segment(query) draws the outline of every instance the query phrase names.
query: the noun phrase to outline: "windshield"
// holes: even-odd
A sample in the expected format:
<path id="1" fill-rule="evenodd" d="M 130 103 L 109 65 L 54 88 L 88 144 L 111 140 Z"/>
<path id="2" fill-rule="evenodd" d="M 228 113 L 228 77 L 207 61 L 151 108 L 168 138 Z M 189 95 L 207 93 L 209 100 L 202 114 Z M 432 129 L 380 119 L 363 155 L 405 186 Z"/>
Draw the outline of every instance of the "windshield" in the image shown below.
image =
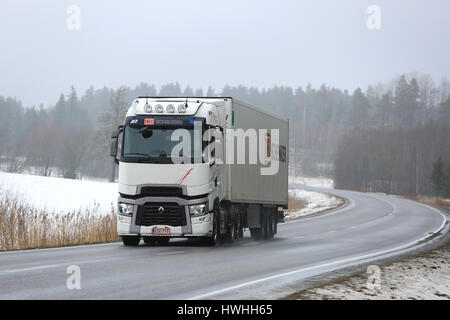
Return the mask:
<path id="1" fill-rule="evenodd" d="M 190 141 L 186 141 L 184 145 L 190 146 L 190 154 L 184 155 L 182 147 L 175 148 L 183 139 L 181 136 L 178 140 L 172 141 L 172 134 L 177 128 L 134 127 L 126 126 L 124 134 L 123 156 L 127 161 L 166 163 L 174 163 L 170 160 L 174 158 L 186 158 L 185 162 L 201 157 L 201 149 L 195 155 L 194 146 L 194 128 L 188 128 L 184 129 L 187 137 Z M 188 148 L 184 152 L 187 153 Z"/>

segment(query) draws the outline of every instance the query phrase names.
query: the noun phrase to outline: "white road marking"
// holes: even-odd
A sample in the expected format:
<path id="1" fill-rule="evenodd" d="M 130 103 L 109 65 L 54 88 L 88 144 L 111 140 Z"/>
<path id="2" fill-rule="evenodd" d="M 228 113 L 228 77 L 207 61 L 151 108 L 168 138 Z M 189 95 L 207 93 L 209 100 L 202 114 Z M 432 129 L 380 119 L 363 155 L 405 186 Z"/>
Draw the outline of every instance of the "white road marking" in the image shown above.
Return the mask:
<path id="1" fill-rule="evenodd" d="M 44 266 L 39 266 L 26 268 L 18 269 L 7 270 L 3 272 L 5 272 L 12 273 L 28 271 L 44 269 L 55 268 L 55 267 L 59 267 L 61 265 L 42 265 Z"/>
<path id="2" fill-rule="evenodd" d="M 161 253 L 155 254 L 159 256 L 163 255 L 166 255 L 177 254 L 185 252 L 186 251 L 174 251 L 176 252 L 171 252 Z"/>
<path id="3" fill-rule="evenodd" d="M 18 250 L 6 251 L 0 252 L 0 255 L 8 254 L 23 253 L 37 253 L 45 251 L 65 250 L 70 249 L 89 248 L 89 247 L 110 246 L 119 244 L 121 242 L 111 242 L 109 243 L 91 244 L 87 245 L 71 246 L 62 247 L 48 248 L 41 248 L 22 250 Z"/>

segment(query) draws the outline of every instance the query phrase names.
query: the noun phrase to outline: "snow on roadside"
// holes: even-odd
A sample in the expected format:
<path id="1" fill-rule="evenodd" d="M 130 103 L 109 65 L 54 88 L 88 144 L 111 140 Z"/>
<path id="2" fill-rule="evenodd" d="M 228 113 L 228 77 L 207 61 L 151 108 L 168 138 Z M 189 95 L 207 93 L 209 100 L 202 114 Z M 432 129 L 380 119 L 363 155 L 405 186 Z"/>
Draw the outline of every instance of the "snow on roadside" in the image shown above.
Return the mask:
<path id="1" fill-rule="evenodd" d="M 289 176 L 289 181 L 290 185 L 292 183 L 301 184 L 313 187 L 318 187 L 322 188 L 333 189 L 334 187 L 334 182 L 332 179 L 319 177 L 311 177 L 293 176 Z"/>
<path id="2" fill-rule="evenodd" d="M 343 204 L 343 200 L 337 197 L 328 194 L 297 189 L 289 189 L 289 196 L 302 200 L 306 201 L 307 205 L 303 208 L 299 210 L 294 212 L 286 213 L 285 219 L 288 220 L 313 214 L 321 212 L 327 210 L 335 208 Z"/>
<path id="3" fill-rule="evenodd" d="M 97 213 L 106 214 L 110 213 L 112 204 L 114 207 L 118 196 L 117 184 L 104 182 L 77 180 L 31 175 L 16 174 L 0 172 L 0 190 L 7 190 L 24 197 L 25 201 L 32 206 L 38 208 L 44 208 L 50 212 L 61 213 L 67 213 L 71 211 L 76 211 L 94 207 L 94 205 L 98 205 Z"/>
<path id="4" fill-rule="evenodd" d="M 314 300 L 318 299 L 361 300 L 387 300 L 400 299 L 417 300 L 421 299 L 432 300 L 450 300 L 450 247 L 437 250 L 420 257 L 412 258 L 385 266 L 381 266 L 380 281 L 380 287 L 371 287 L 367 285 L 369 275 L 365 273 L 352 277 L 349 279 L 320 287 L 307 290 L 292 295 L 290 298 L 295 299 L 307 299 Z"/>

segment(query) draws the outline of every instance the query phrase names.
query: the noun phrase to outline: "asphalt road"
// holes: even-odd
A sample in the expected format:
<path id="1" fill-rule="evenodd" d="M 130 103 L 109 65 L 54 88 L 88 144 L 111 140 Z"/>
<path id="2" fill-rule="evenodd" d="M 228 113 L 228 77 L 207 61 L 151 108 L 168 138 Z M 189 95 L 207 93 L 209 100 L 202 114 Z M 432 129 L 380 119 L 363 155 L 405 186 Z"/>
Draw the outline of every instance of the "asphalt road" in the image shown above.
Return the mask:
<path id="1" fill-rule="evenodd" d="M 246 231 L 246 239 L 212 248 L 199 246 L 193 241 L 181 240 L 173 241 L 169 245 L 157 247 L 152 246 L 124 247 L 121 243 L 0 253 L 0 299 L 218 299 L 271 298 L 279 296 L 287 285 L 334 270 L 394 255 L 415 249 L 435 233 L 447 228 L 446 217 L 435 209 L 412 201 L 390 196 L 334 190 L 322 190 L 345 198 L 349 201 L 344 208 L 315 216 L 280 224 L 275 239 L 268 241 L 252 241 Z M 72 265 L 80 266 L 81 275 L 81 289 L 68 290 L 66 286 L 68 277 L 67 268 Z M 306 188 L 315 191 L 322 191 L 316 188 Z"/>

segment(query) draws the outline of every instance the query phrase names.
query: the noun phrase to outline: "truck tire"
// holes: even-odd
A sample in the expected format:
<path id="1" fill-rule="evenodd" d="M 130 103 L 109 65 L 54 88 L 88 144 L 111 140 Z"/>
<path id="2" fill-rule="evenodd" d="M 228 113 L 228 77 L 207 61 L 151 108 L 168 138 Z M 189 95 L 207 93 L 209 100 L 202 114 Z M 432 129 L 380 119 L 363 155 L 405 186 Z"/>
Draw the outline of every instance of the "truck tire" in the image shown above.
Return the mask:
<path id="1" fill-rule="evenodd" d="M 219 217 L 219 212 L 217 208 L 214 209 L 213 224 L 213 231 L 211 236 L 202 238 L 201 241 L 204 245 L 209 246 L 214 246 L 218 243 L 219 243 Z"/>
<path id="2" fill-rule="evenodd" d="M 140 242 L 140 236 L 122 236 L 122 239 L 124 246 L 138 246 Z"/>

